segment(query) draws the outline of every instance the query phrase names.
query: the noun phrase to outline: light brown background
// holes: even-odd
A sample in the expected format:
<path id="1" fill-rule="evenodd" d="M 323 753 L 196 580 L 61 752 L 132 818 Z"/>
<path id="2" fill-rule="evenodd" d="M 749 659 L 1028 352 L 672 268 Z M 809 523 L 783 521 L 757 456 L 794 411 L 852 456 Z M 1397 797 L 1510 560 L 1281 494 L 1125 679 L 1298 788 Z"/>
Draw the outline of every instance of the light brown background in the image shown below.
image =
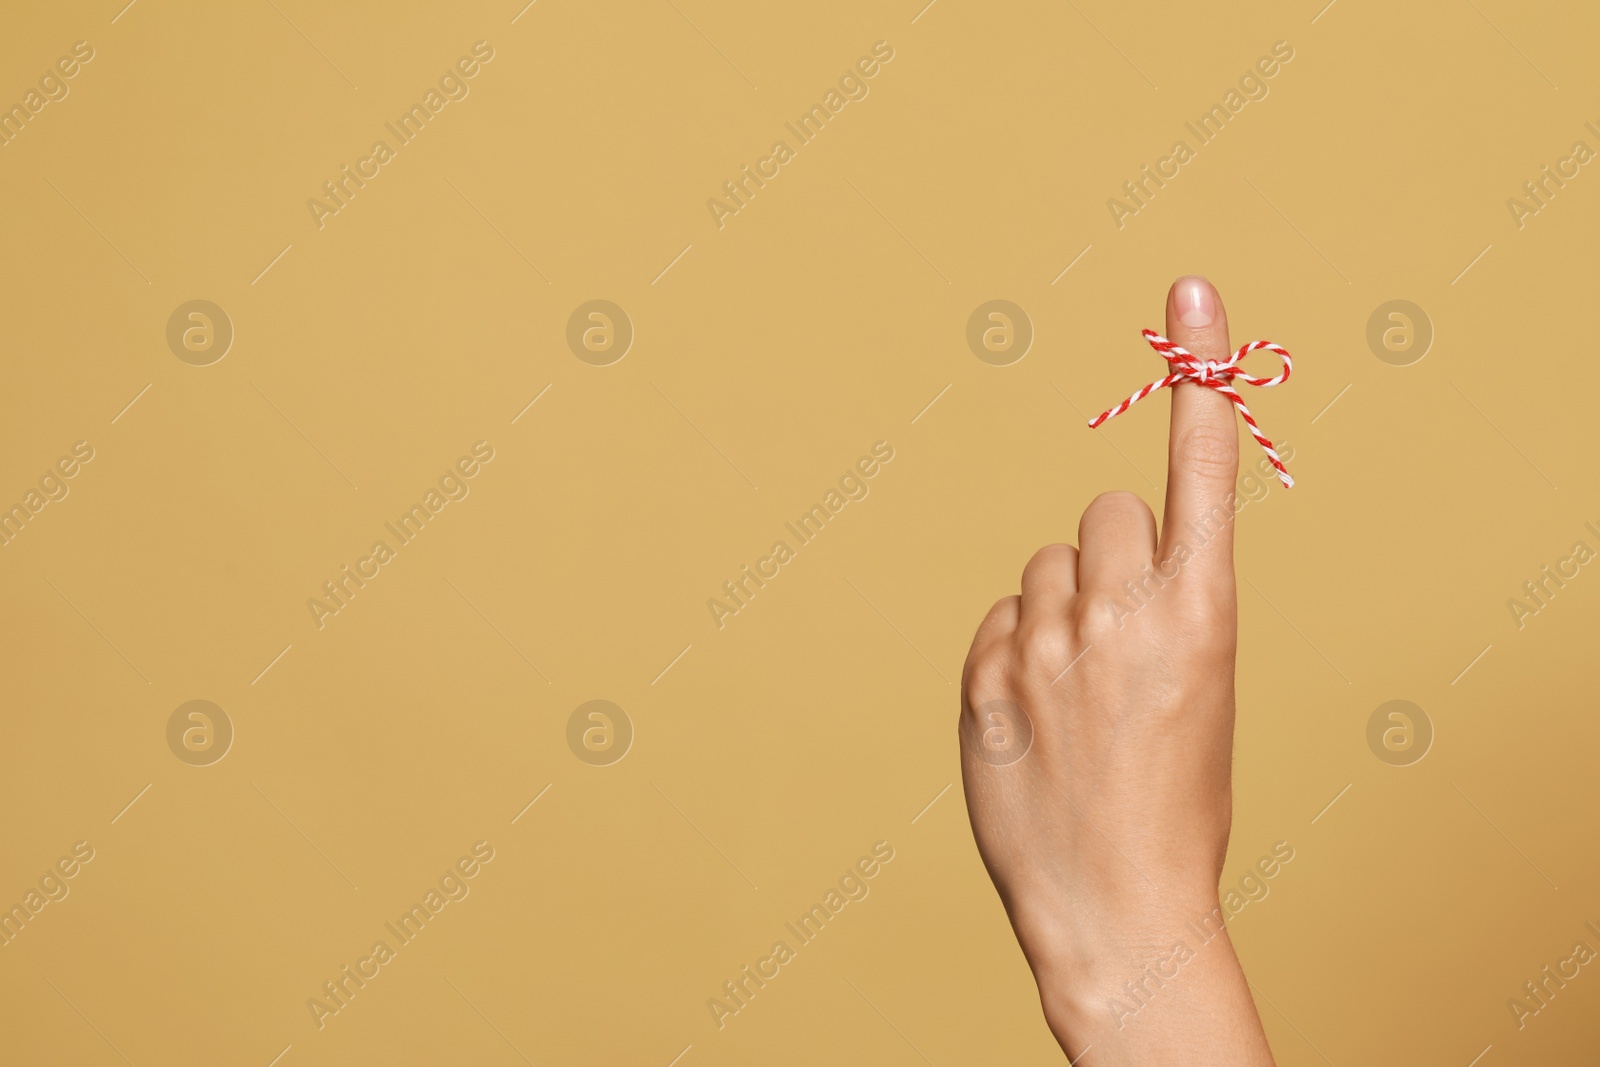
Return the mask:
<path id="1" fill-rule="evenodd" d="M 1082 505 L 1109 487 L 1161 498 L 1167 403 L 1155 397 L 1096 433 L 1082 420 L 1161 372 L 1136 331 L 1157 326 L 1171 278 L 1202 271 L 1225 293 L 1238 342 L 1267 336 L 1297 356 L 1292 382 L 1248 397 L 1268 433 L 1293 444 L 1298 488 L 1273 491 L 1240 514 L 1241 626 L 1235 822 L 1227 882 L 1281 839 L 1298 854 L 1232 928 L 1281 1064 L 1571 1064 L 1600 1054 L 1600 975 L 1588 968 L 1520 1032 L 1505 1003 L 1600 920 L 1593 660 L 1600 582 L 1587 568 L 1519 632 L 1505 603 L 1600 520 L 1590 334 L 1600 179 L 1587 168 L 1519 231 L 1504 203 L 1600 120 L 1596 14 L 1586 6 L 1473 2 L 1189 5 L 667 2 L 408 5 L 111 1 L 13 9 L 0 36 L 0 99 L 17 99 L 80 38 L 97 56 L 0 156 L 4 218 L 0 498 L 10 504 L 80 438 L 97 456 L 0 556 L 6 714 L 0 780 L 0 899 L 10 904 L 79 839 L 98 854 L 0 958 L 5 1060 L 18 1063 L 277 1063 L 964 1064 L 1059 1063 L 1023 962 L 970 840 L 958 782 L 955 682 L 972 628 L 1040 544 L 1073 538 Z M 720 1032 L 705 1002 L 878 839 L 898 851 L 870 891 Z M 320 632 L 304 603 L 480 438 L 498 450 L 470 490 Z M 870 490 L 720 632 L 704 604 L 880 438 L 897 450 Z M 319 1032 L 304 1003 L 480 838 L 498 855 L 424 934 Z M 704 204 L 879 39 L 896 49 L 870 89 L 720 232 Z M 304 204 L 481 38 L 497 55 L 423 135 L 319 232 Z M 1104 204 L 1281 39 L 1296 53 L 1255 102 L 1120 231 Z M 566 349 L 567 316 L 592 297 L 620 303 L 638 332 L 626 359 L 597 369 Z M 197 369 L 167 351 L 167 316 L 194 297 L 225 307 L 238 334 L 226 359 Z M 991 368 L 965 346 L 968 314 L 993 297 L 1024 306 L 1038 334 L 1026 359 Z M 594 697 L 622 705 L 638 734 L 621 763 L 591 768 L 566 748 L 568 714 Z M 191 768 L 166 748 L 168 715 L 194 697 L 222 705 L 238 733 L 221 763 Z M 1417 701 L 1438 733 L 1420 764 L 1388 767 L 1366 747 L 1367 717 L 1393 697 Z M 1393 368 L 1366 347 L 1367 316 L 1394 297 L 1422 305 L 1438 335 L 1421 363 Z"/>

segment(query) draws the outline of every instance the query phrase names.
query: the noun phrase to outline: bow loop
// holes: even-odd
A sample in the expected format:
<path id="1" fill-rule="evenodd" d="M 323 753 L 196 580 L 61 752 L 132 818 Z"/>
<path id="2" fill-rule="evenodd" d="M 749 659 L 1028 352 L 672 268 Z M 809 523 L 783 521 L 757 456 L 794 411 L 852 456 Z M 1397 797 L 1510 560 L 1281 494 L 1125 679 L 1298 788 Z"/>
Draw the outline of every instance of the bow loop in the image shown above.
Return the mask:
<path id="1" fill-rule="evenodd" d="M 1287 381 L 1292 371 L 1292 362 L 1289 353 L 1278 346 L 1268 341 L 1262 340 L 1252 342 L 1243 346 L 1237 351 L 1229 362 L 1235 369 L 1235 377 L 1247 384 L 1260 387 L 1272 387 Z M 1269 378 L 1256 377 L 1245 372 L 1239 364 L 1248 353 L 1262 349 L 1271 351 L 1278 355 L 1282 362 L 1282 374 Z"/>
<path id="2" fill-rule="evenodd" d="M 1144 329 L 1142 333 L 1148 343 L 1168 364 L 1172 373 L 1151 383 L 1089 422 L 1090 428 L 1096 428 L 1157 390 L 1187 381 L 1222 392 L 1234 404 L 1286 487 L 1292 487 L 1294 483 L 1270 440 L 1263 435 L 1244 401 L 1232 383 L 1236 380 L 1252 386 L 1267 388 L 1287 382 L 1292 370 L 1291 355 L 1280 346 L 1265 340 L 1254 341 L 1242 346 L 1225 361 L 1204 360 L 1152 330 Z M 1245 372 L 1240 365 L 1246 355 L 1263 348 L 1274 353 L 1282 360 L 1282 372 L 1273 378 L 1259 377 Z"/>

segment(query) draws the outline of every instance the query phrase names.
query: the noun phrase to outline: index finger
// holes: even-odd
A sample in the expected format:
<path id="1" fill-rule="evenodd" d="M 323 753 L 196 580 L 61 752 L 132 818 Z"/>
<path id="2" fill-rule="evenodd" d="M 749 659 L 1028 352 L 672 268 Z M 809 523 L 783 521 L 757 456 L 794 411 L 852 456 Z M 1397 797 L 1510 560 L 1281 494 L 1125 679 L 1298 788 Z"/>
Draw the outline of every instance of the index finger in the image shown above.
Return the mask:
<path id="1" fill-rule="evenodd" d="M 1217 390 L 1191 382 L 1181 382 L 1172 388 L 1168 483 L 1158 556 L 1165 562 L 1183 545 L 1189 550 L 1182 566 L 1204 581 L 1232 583 L 1234 494 L 1239 462 L 1239 444 L 1235 410 L 1228 398 Z M 1166 336 L 1202 360 L 1224 362 L 1231 356 L 1226 311 L 1214 287 L 1203 277 L 1189 276 L 1178 279 L 1169 291 L 1166 307 Z"/>

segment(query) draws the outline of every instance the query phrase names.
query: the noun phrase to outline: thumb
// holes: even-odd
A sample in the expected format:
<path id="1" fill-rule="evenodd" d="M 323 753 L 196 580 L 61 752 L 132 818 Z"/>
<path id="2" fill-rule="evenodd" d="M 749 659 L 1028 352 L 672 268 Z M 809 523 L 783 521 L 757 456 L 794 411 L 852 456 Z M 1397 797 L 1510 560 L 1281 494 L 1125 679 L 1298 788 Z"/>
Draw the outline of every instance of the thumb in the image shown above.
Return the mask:
<path id="1" fill-rule="evenodd" d="M 1195 558 L 1186 566 L 1204 580 L 1232 582 L 1234 492 L 1240 459 L 1235 409 L 1226 396 L 1209 387 L 1183 381 L 1172 388 L 1168 481 L 1159 557 L 1165 561 L 1179 543 L 1187 543 Z M 1227 317 L 1220 297 L 1208 280 L 1194 275 L 1178 279 L 1169 290 L 1166 306 L 1166 336 L 1203 360 L 1224 361 L 1231 355 Z"/>

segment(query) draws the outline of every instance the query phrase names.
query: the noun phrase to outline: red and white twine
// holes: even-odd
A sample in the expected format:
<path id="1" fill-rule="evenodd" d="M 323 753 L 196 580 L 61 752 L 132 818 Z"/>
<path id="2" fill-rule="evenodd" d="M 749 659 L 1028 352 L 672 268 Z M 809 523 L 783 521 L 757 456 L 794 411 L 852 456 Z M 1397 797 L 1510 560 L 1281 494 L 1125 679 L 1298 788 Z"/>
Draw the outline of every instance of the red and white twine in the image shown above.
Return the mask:
<path id="1" fill-rule="evenodd" d="M 1226 396 L 1235 405 L 1257 443 L 1261 446 L 1285 487 L 1292 487 L 1294 482 L 1269 439 L 1263 435 L 1240 394 L 1230 383 L 1235 379 L 1260 387 L 1275 387 L 1288 379 L 1292 369 L 1291 355 L 1277 344 L 1262 339 L 1241 346 L 1227 361 L 1221 362 L 1200 359 L 1181 346 L 1146 328 L 1141 331 L 1147 341 L 1173 369 L 1173 373 L 1151 383 L 1089 422 L 1090 428 L 1096 428 L 1157 390 L 1187 381 L 1214 389 Z M 1282 358 L 1282 374 L 1271 378 L 1256 377 L 1245 372 L 1238 364 L 1247 354 L 1262 349 L 1269 350 Z"/>

